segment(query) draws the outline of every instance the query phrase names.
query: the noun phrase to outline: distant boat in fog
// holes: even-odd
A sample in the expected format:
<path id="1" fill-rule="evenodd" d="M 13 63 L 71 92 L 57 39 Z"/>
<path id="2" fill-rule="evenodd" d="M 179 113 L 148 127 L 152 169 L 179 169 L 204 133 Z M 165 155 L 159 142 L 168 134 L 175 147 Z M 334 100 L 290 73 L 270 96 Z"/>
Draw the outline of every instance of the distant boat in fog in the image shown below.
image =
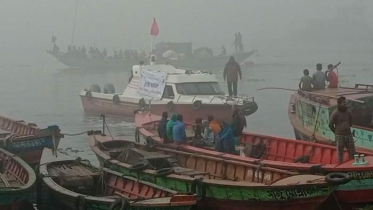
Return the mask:
<path id="1" fill-rule="evenodd" d="M 226 63 L 231 55 L 233 56 L 238 63 L 242 63 L 249 57 L 254 54 L 258 50 L 253 50 L 246 52 L 240 52 L 229 54 L 223 54 L 215 55 L 211 49 L 206 47 L 198 48 L 193 51 L 192 48 L 192 43 L 188 42 L 184 43 L 163 43 L 163 42 L 156 45 L 155 51 L 156 61 L 157 64 L 169 64 L 179 68 L 209 70 L 223 70 Z M 98 69 L 103 71 L 112 70 L 131 70 L 133 65 L 137 64 L 141 61 L 147 62 L 148 59 L 143 56 L 137 56 L 131 59 L 107 57 L 101 57 L 93 59 L 86 56 L 76 56 L 66 53 L 55 51 L 46 51 L 61 62 L 68 67 L 79 67 L 89 69 Z"/>

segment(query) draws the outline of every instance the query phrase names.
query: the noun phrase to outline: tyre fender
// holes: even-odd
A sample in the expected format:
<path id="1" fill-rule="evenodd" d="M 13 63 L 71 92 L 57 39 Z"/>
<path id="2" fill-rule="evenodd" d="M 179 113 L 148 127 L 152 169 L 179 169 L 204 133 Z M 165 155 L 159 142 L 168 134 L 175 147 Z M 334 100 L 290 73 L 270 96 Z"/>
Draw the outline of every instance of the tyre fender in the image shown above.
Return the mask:
<path id="1" fill-rule="evenodd" d="M 198 100 L 197 100 L 195 101 L 194 101 L 192 105 L 194 110 L 197 110 L 201 108 L 202 106 L 202 101 Z"/>
<path id="2" fill-rule="evenodd" d="M 340 185 L 348 183 L 351 179 L 351 177 L 346 173 L 336 172 L 332 172 L 334 173 L 330 173 L 325 176 L 326 181 L 330 184 L 336 185 Z"/>

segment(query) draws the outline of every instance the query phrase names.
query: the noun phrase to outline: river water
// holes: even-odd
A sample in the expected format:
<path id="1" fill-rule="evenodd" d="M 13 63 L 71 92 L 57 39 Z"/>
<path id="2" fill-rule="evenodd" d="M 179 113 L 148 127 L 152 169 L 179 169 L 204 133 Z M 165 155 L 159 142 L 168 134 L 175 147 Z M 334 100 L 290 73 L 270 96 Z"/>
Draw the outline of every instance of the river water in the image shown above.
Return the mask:
<path id="1" fill-rule="evenodd" d="M 0 114 L 9 117 L 35 123 L 42 127 L 50 125 L 59 125 L 63 133 L 72 134 L 102 128 L 102 122 L 99 116 L 89 116 L 85 115 L 80 101 L 79 92 L 93 84 L 98 84 L 102 87 L 107 83 L 113 83 L 118 93 L 122 91 L 127 85 L 129 70 L 117 71 L 78 69 L 70 69 L 60 63 L 44 51 L 37 51 L 28 53 L 19 57 L 12 55 L 3 56 L 0 60 L 0 93 L 1 97 L 0 104 L 1 110 Z M 255 66 L 243 69 L 243 80 L 238 83 L 239 94 L 248 94 L 254 96 L 259 108 L 257 112 L 247 117 L 248 125 L 247 131 L 293 138 L 293 130 L 287 117 L 287 106 L 291 91 L 275 90 L 267 90 L 257 91 L 258 88 L 269 87 L 279 87 L 296 89 L 304 68 L 310 69 L 311 75 L 315 70 L 315 64 L 320 62 L 325 66 L 330 63 L 342 62 L 339 69 L 341 86 L 352 86 L 356 83 L 372 84 L 372 53 L 368 51 L 350 51 L 342 49 L 332 51 L 300 50 L 285 49 L 274 50 L 261 51 L 248 59 L 254 62 Z M 96 158 L 89 147 L 86 134 L 72 137 L 68 136 L 61 140 L 59 147 L 64 150 L 71 148 L 67 150 L 70 155 L 83 157 L 97 164 Z M 112 135 L 130 139 L 134 139 L 134 120 L 130 118 L 106 118 Z M 222 70 L 216 71 L 222 87 L 226 92 L 226 85 L 222 80 Z"/>

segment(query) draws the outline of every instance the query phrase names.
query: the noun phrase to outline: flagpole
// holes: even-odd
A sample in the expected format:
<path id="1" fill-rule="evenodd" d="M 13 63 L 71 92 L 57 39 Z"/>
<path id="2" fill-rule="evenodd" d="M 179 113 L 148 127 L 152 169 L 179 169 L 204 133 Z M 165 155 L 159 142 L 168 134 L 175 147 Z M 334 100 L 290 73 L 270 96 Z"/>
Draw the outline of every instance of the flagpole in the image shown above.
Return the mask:
<path id="1" fill-rule="evenodd" d="M 71 44 L 72 46 L 74 42 L 75 30 L 76 20 L 77 12 L 78 0 L 76 0 L 75 14 L 74 17 L 73 29 L 72 34 Z"/>
<path id="2" fill-rule="evenodd" d="M 151 36 L 151 43 L 150 41 L 151 45 L 150 52 L 149 62 L 151 65 L 151 60 L 153 48 L 153 40 L 154 36 L 152 34 Z"/>

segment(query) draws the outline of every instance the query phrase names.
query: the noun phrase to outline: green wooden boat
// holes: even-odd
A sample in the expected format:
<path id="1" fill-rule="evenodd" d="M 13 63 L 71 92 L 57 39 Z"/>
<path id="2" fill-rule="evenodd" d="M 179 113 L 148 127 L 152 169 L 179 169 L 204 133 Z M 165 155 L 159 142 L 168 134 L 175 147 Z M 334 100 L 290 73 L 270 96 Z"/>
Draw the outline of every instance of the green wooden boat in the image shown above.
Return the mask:
<path id="1" fill-rule="evenodd" d="M 219 210 L 228 209 L 243 210 L 249 207 L 258 210 L 269 210 L 316 209 L 334 190 L 337 186 L 327 183 L 324 176 L 306 175 L 300 175 L 294 172 L 269 167 L 259 164 L 250 164 L 198 154 L 193 154 L 173 149 L 168 149 L 161 146 L 148 146 L 125 140 L 115 140 L 98 132 L 89 132 L 89 141 L 91 148 L 99 159 L 101 165 L 108 167 L 125 175 L 130 176 L 181 192 L 192 192 L 197 194 L 197 206 L 202 209 L 215 209 Z"/>
<path id="2" fill-rule="evenodd" d="M 42 185 L 44 193 L 49 197 L 44 199 L 44 204 L 37 207 L 42 206 L 42 209 L 54 209 L 87 210 L 183 210 L 188 210 L 196 204 L 196 196 L 191 194 L 179 194 L 175 191 L 167 189 L 145 181 L 141 181 L 132 177 L 124 176 L 120 173 L 104 168 L 100 170 L 79 158 L 75 160 L 70 160 L 54 161 L 44 164 L 39 167 L 39 172 L 42 179 Z"/>
<path id="3" fill-rule="evenodd" d="M 0 149 L 0 210 L 16 210 L 31 209 L 32 205 L 27 201 L 33 196 L 32 187 L 36 180 L 36 175 L 32 168 L 24 161 L 19 157 L 1 148 Z"/>

